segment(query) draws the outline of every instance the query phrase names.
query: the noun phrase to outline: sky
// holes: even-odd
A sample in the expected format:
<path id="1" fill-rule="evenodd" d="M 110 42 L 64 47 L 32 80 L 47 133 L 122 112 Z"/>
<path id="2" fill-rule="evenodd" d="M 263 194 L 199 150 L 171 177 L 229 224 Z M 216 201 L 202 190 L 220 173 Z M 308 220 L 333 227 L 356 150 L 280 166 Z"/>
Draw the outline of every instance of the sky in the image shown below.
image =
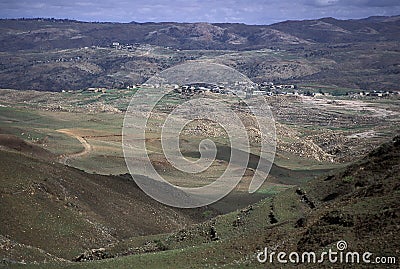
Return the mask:
<path id="1" fill-rule="evenodd" d="M 71 19 L 84 21 L 113 22 L 129 22 L 133 21 L 140 22 L 163 22 L 167 21 L 182 22 L 224 22 L 254 24 L 270 24 L 287 20 L 294 20 L 313 19 L 325 17 L 333 17 L 339 19 L 354 19 L 372 16 L 385 16 L 400 15 L 400 0 L 394 0 L 264 0 L 149 0 L 145 1 L 131 0 L 115 1 L 105 0 L 49 0 L 45 1 L 35 0 L 0 0 L 0 18 L 48 18 Z"/>

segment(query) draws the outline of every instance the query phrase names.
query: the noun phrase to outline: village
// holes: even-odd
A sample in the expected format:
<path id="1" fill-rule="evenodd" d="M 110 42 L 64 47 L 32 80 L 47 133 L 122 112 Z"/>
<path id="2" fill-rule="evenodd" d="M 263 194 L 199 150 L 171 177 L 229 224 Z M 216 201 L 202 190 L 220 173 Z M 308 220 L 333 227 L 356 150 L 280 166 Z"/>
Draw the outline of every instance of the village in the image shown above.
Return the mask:
<path id="1" fill-rule="evenodd" d="M 257 96 L 307 96 L 311 97 L 330 96 L 334 95 L 327 90 L 303 88 L 293 84 L 274 84 L 273 82 L 251 83 L 236 82 L 232 85 L 223 82 L 219 84 L 195 83 L 182 85 L 174 84 L 151 84 L 147 83 L 131 85 L 119 90 L 137 90 L 141 88 L 162 88 L 169 89 L 183 96 L 188 97 L 199 94 L 207 94 L 205 93 L 215 94 L 232 95 L 244 98 L 251 98 Z M 355 90 L 341 94 L 351 98 L 376 97 L 382 98 L 400 95 L 400 91 L 389 91 L 377 90 L 369 91 Z M 91 87 L 83 90 L 87 92 L 102 93 L 110 93 L 115 91 L 117 89 L 110 89 L 103 87 Z"/>

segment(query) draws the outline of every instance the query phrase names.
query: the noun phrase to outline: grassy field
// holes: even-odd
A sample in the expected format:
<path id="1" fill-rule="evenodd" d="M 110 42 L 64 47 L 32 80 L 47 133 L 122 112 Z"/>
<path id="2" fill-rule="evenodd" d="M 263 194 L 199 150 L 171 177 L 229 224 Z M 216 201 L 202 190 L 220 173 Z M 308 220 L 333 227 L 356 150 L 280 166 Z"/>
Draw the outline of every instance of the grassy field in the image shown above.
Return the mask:
<path id="1" fill-rule="evenodd" d="M 4 89 L 4 94 L 0 101 L 0 128 L 1 133 L 11 134 L 37 145 L 55 154 L 68 165 L 93 173 L 118 175 L 128 172 L 123 156 L 121 144 L 124 112 L 135 90 L 109 90 L 105 93 L 97 93 L 84 91 L 71 93 L 18 92 Z M 275 183 L 291 185 L 311 179 L 322 171 L 342 166 L 345 159 L 332 162 L 331 158 L 336 157 L 330 152 L 343 151 L 344 157 L 351 150 L 360 156 L 357 152 L 372 141 L 374 146 L 397 132 L 395 123 L 398 118 L 398 99 L 374 99 L 351 101 L 344 98 L 307 99 L 301 100 L 294 98 L 281 99 L 274 97 L 267 100 L 271 103 L 271 108 L 278 123 L 277 128 L 278 147 L 275 162 L 277 166 L 297 171 L 299 174 L 285 176 L 279 175 L 280 181 Z M 177 95 L 171 94 L 160 101 L 156 109 L 159 116 L 149 119 L 150 128 L 147 132 L 146 146 L 158 166 L 159 171 L 166 171 L 165 176 L 172 182 L 185 185 L 209 183 L 225 170 L 228 155 L 217 160 L 209 171 L 193 178 L 192 182 L 178 171 L 170 168 L 162 154 L 160 143 L 160 128 L 165 107 L 169 110 L 184 101 Z M 202 138 L 196 133 L 189 133 L 182 137 L 181 149 L 184 156 L 198 158 L 198 145 Z M 372 137 L 360 137 L 358 145 L 353 145 L 354 140 L 347 138 L 352 135 L 372 131 Z M 75 154 L 84 150 L 79 138 L 85 139 L 90 146 L 90 151 L 84 154 Z M 214 136 L 212 140 L 223 145 L 229 142 L 223 136 Z M 279 173 L 274 173 L 274 167 L 271 174 L 275 179 Z M 268 189 L 259 190 L 264 193 L 269 193 Z M 317 85 L 307 85 L 316 89 Z M 59 130 L 68 130 L 67 134 Z M 341 154 L 334 153 L 340 158 Z"/>

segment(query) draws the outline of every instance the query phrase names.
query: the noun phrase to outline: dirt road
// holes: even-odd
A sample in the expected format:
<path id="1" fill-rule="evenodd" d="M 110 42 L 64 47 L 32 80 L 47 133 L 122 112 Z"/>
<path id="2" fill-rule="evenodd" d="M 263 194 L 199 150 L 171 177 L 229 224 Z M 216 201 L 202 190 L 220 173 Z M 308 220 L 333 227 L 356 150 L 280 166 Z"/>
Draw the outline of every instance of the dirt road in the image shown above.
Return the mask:
<path id="1" fill-rule="evenodd" d="M 56 131 L 62 133 L 63 133 L 75 138 L 82 144 L 84 148 L 80 151 L 75 153 L 67 154 L 63 154 L 59 157 L 59 161 L 64 164 L 66 165 L 69 160 L 84 156 L 88 154 L 92 151 L 92 147 L 85 138 L 74 133 L 73 130 L 67 129 L 60 129 Z"/>

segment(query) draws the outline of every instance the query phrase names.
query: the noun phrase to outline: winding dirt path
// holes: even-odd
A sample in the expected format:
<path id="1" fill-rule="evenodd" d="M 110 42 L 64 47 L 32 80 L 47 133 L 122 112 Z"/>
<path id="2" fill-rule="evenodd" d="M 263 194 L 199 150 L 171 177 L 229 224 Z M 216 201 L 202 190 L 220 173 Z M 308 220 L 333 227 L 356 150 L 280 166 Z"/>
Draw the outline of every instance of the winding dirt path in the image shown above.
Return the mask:
<path id="1" fill-rule="evenodd" d="M 69 135 L 70 136 L 77 139 L 83 146 L 83 150 L 80 151 L 75 153 L 67 154 L 63 154 L 59 157 L 59 161 L 62 163 L 66 165 L 69 160 L 84 156 L 88 154 L 92 151 L 92 147 L 89 143 L 85 138 L 74 133 L 72 130 L 68 129 L 60 129 L 56 131 L 58 132 Z"/>

